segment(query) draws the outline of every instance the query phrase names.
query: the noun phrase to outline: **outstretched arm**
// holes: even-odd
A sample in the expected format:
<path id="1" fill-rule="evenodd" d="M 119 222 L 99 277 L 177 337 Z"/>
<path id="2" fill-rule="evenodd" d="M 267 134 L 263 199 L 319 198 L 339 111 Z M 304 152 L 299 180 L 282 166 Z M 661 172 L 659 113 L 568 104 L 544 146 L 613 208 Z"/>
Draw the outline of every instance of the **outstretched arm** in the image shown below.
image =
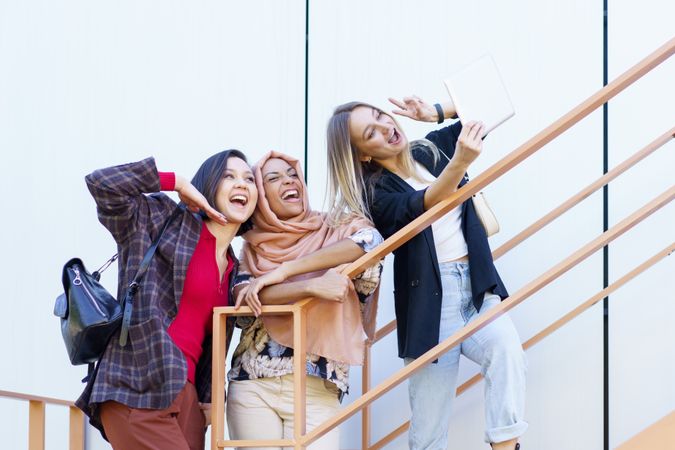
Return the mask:
<path id="1" fill-rule="evenodd" d="M 454 192 L 471 163 L 477 158 L 482 149 L 482 139 L 485 129 L 483 123 L 472 121 L 465 124 L 459 135 L 453 157 L 434 183 L 429 186 L 424 195 L 424 209 L 427 210 L 447 197 L 449 193 Z M 438 113 L 435 107 L 425 102 L 417 96 L 409 96 L 400 100 L 389 98 L 390 102 L 400 108 L 391 111 L 395 114 L 410 118 L 414 120 L 428 122 L 437 122 L 439 117 Z M 441 105 L 445 118 L 457 117 L 454 104 L 450 101 Z"/>
<path id="2" fill-rule="evenodd" d="M 354 261 L 364 254 L 365 250 L 351 238 L 346 238 L 336 243 L 318 250 L 295 260 L 282 263 L 278 268 L 266 274 L 251 281 L 245 290 L 243 301 L 254 310 L 259 310 L 261 301 L 268 304 L 273 301 L 277 300 L 281 303 L 317 295 L 306 295 L 302 296 L 302 292 L 315 286 L 294 285 L 296 283 L 282 283 L 288 279 L 297 275 L 321 271 Z M 271 286 L 283 286 L 293 284 L 294 286 L 286 288 L 277 287 L 266 294 Z M 241 301 L 238 296 L 236 304 L 240 305 Z"/>
<path id="3" fill-rule="evenodd" d="M 271 290 L 271 286 L 278 286 L 288 278 L 305 273 L 311 273 L 331 268 L 354 261 L 383 242 L 383 237 L 375 227 L 366 227 L 357 231 L 347 238 L 296 260 L 284 263 L 276 269 L 252 281 L 240 301 L 237 296 L 239 305 L 243 301 L 254 309 L 259 309 L 261 302 L 268 303 L 279 296 L 280 303 L 288 303 L 290 293 L 285 293 L 279 288 Z M 312 292 L 308 295 L 301 296 L 295 300 L 309 296 L 322 298 L 333 295 L 334 291 L 330 290 L 327 294 Z M 319 288 L 322 286 L 312 286 L 312 288 Z M 258 298 L 259 293 L 263 295 L 262 298 Z M 276 297 L 267 297 L 272 294 Z"/>
<path id="4" fill-rule="evenodd" d="M 123 243 L 134 233 L 138 217 L 142 215 L 150 216 L 160 214 L 169 215 L 175 204 L 167 197 L 143 195 L 167 190 L 176 190 L 180 198 L 193 211 L 202 209 L 213 219 L 221 223 L 226 222 L 222 214 L 210 207 L 201 193 L 185 179 L 170 172 L 158 172 L 153 157 L 140 161 L 96 170 L 84 178 L 88 188 L 96 202 L 99 221 L 108 229 L 119 244 Z M 163 223 L 162 220 L 151 221 L 151 223 Z"/>
<path id="5" fill-rule="evenodd" d="M 256 296 L 248 300 L 246 294 L 251 285 L 242 285 L 235 289 L 236 302 L 234 309 L 238 309 L 244 302 L 250 307 L 257 318 L 261 313 L 261 304 L 272 305 L 287 304 L 310 297 L 331 301 L 341 301 L 348 293 L 350 281 L 347 276 L 341 274 L 334 270 L 329 270 L 321 276 L 305 280 L 271 285 L 266 287 Z"/>
<path id="6" fill-rule="evenodd" d="M 468 122 L 462 129 L 458 138 L 454 154 L 437 179 L 429 186 L 424 195 L 424 207 L 426 211 L 447 197 L 449 193 L 456 191 L 459 184 L 471 163 L 478 157 L 482 150 L 482 139 L 481 137 L 484 133 L 484 125 L 479 122 Z"/>

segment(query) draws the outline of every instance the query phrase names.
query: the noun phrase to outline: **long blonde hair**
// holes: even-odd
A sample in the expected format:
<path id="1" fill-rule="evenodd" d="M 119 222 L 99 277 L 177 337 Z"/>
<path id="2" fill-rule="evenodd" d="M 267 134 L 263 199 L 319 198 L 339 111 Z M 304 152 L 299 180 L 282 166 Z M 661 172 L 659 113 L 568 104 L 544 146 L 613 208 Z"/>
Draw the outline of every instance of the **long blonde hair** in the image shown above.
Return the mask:
<path id="1" fill-rule="evenodd" d="M 349 122 L 352 111 L 359 107 L 368 107 L 387 115 L 392 118 L 398 129 L 401 129 L 395 118 L 386 112 L 368 103 L 355 101 L 338 106 L 329 120 L 327 128 L 327 143 L 329 176 L 328 181 L 328 196 L 329 206 L 328 221 L 333 225 L 338 225 L 347 221 L 354 215 L 372 219 L 367 203 L 366 196 L 371 196 L 375 178 L 366 175 L 376 175 L 383 169 L 375 162 L 364 163 L 359 158 L 359 150 L 352 145 L 349 130 Z M 435 165 L 439 157 L 438 148 L 430 141 L 425 139 L 411 142 L 398 156 L 398 166 L 406 177 L 411 177 L 421 182 L 428 182 L 418 172 L 411 152 L 411 148 L 422 148 L 432 153 Z M 370 178 L 368 184 L 365 178 Z"/>

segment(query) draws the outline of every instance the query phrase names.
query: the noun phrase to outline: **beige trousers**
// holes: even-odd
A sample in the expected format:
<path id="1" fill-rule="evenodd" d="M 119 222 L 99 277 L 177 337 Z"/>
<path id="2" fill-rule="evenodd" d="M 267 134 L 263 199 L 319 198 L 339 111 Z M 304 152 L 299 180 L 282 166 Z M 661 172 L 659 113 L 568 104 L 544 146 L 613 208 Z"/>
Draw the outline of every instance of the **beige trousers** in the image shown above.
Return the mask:
<path id="1" fill-rule="evenodd" d="M 286 376 L 242 381 L 233 381 L 229 383 L 227 403 L 227 423 L 231 439 L 246 440 L 293 439 L 293 407 L 294 403 L 293 374 L 285 375 Z M 311 430 L 339 412 L 340 405 L 337 397 L 338 389 L 334 384 L 314 376 L 306 376 L 306 405 L 307 433 Z M 339 450 L 339 429 L 335 428 L 307 448 L 311 450 Z"/>

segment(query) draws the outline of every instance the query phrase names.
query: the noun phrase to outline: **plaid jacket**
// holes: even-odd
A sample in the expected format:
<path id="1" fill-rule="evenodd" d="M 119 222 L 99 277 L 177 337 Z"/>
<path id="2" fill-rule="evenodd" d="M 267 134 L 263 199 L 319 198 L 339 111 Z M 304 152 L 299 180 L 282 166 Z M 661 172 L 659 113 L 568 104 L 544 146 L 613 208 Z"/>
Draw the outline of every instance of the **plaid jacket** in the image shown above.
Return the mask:
<path id="1" fill-rule="evenodd" d="M 166 230 L 135 297 L 127 345 L 123 348 L 119 346 L 119 330 L 112 338 L 94 373 L 76 404 L 89 416 L 92 424 L 102 430 L 97 411 L 97 404 L 110 399 L 134 408 L 164 409 L 169 406 L 187 382 L 187 366 L 184 356 L 167 333 L 167 329 L 177 313 L 189 262 L 200 236 L 202 218 L 185 210 Z M 86 177 L 87 186 L 96 202 L 99 221 L 110 231 L 118 245 L 119 263 L 118 298 L 123 298 L 126 287 L 135 274 L 145 253 L 162 226 L 178 205 L 166 195 L 160 192 L 160 181 L 153 157 L 139 162 L 97 170 Z M 210 402 L 211 386 L 211 336 L 207 336 L 196 372 L 196 388 L 201 402 Z M 230 255 L 235 263 L 230 280 L 230 292 L 238 266 L 237 261 L 230 247 Z"/>

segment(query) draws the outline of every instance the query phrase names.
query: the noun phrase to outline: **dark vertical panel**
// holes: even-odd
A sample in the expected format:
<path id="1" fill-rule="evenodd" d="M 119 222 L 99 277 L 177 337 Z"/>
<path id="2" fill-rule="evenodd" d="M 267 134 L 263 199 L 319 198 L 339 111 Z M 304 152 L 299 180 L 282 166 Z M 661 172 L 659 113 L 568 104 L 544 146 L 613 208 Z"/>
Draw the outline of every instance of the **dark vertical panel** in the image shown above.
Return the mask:
<path id="1" fill-rule="evenodd" d="M 305 184 L 308 180 L 308 106 L 308 99 L 309 55 L 309 0 L 306 0 L 305 7 L 305 11 L 306 15 L 305 20 L 305 80 L 304 103 L 304 166 L 305 168 L 304 172 Z"/>
<path id="2" fill-rule="evenodd" d="M 603 424 L 604 450 L 609 450 L 609 297 L 603 298 Z M 603 0 L 603 86 L 608 85 L 608 0 Z M 608 103 L 603 104 L 603 174 L 607 173 L 608 169 Z M 608 209 L 609 201 L 609 186 L 607 183 L 603 188 L 603 232 L 607 231 L 609 226 L 609 213 Z M 609 246 L 603 247 L 603 288 L 607 287 L 609 283 Z"/>

